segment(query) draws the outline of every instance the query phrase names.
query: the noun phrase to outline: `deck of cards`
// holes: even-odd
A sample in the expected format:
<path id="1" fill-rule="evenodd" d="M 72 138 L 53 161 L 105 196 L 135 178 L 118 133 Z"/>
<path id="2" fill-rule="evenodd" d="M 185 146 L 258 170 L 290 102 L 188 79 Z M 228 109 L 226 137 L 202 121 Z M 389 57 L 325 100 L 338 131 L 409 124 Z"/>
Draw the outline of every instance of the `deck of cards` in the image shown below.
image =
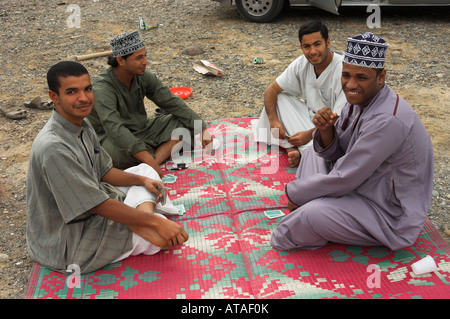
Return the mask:
<path id="1" fill-rule="evenodd" d="M 285 216 L 285 214 L 280 210 L 267 210 L 269 211 L 264 211 L 264 214 L 270 219 L 274 219 L 276 218 Z"/>
<path id="2" fill-rule="evenodd" d="M 162 205 L 165 205 L 166 203 L 166 196 L 167 196 L 166 192 L 164 188 L 161 184 L 158 184 L 157 187 L 158 191 L 164 196 L 162 196 L 160 201 Z"/>

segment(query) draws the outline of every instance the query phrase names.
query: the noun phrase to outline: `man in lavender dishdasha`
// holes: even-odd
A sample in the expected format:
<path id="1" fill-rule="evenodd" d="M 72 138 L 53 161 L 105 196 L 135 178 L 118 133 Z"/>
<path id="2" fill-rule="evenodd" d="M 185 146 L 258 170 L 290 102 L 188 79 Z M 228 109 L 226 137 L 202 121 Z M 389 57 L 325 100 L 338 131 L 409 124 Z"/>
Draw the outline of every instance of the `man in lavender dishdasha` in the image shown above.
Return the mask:
<path id="1" fill-rule="evenodd" d="M 280 250 L 303 249 L 315 249 L 330 243 L 339 243 L 364 246 L 385 246 L 393 250 L 401 249 L 412 245 L 421 233 L 431 201 L 432 193 L 434 160 L 432 144 L 428 133 L 413 108 L 386 84 L 385 56 L 388 45 L 381 37 L 371 33 L 365 33 L 348 39 L 348 45 L 344 59 L 341 80 L 347 103 L 339 116 L 328 108 L 319 109 L 313 120 L 316 129 L 313 135 L 313 147 L 308 148 L 303 155 L 294 180 L 285 186 L 291 213 L 281 220 L 271 239 L 271 245 Z"/>

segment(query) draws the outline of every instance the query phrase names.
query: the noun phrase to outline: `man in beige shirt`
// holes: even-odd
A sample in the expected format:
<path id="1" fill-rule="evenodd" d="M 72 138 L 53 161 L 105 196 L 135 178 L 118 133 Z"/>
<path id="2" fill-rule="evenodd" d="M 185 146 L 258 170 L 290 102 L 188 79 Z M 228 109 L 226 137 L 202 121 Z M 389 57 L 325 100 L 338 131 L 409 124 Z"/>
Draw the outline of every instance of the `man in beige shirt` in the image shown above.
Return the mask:
<path id="1" fill-rule="evenodd" d="M 55 105 L 52 116 L 38 135 L 32 146 L 27 181 L 27 248 L 30 255 L 36 262 L 63 273 L 71 263 L 78 265 L 82 273 L 94 271 L 110 263 L 138 253 L 153 254 L 163 248 L 183 244 L 188 238 L 186 231 L 179 225 L 156 213 L 159 199 L 162 195 L 157 188 L 163 186 L 156 172 L 146 164 L 140 164 L 134 174 L 114 168 L 110 157 L 101 146 L 91 125 L 85 119 L 92 109 L 93 103 L 92 87 L 88 72 L 81 64 L 69 61 L 56 64 L 48 71 L 49 94 Z M 114 186 L 125 186 L 120 189 Z"/>

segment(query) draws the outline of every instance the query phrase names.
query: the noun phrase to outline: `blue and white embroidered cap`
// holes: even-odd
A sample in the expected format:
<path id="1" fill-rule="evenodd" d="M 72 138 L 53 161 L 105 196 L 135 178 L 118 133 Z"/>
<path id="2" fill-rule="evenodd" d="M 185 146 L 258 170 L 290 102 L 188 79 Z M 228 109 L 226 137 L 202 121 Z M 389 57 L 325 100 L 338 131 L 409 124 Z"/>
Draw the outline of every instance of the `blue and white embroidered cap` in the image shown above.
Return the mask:
<path id="1" fill-rule="evenodd" d="M 120 34 L 112 39 L 110 43 L 112 47 L 113 57 L 125 56 L 145 47 L 143 42 L 140 38 L 138 31 L 137 30 L 132 32 L 127 33 L 127 32 Z"/>
<path id="2" fill-rule="evenodd" d="M 369 32 L 364 33 L 348 39 L 348 46 L 344 58 L 344 62 L 349 64 L 378 69 L 383 69 L 385 64 L 386 51 L 389 44 L 379 36 Z"/>

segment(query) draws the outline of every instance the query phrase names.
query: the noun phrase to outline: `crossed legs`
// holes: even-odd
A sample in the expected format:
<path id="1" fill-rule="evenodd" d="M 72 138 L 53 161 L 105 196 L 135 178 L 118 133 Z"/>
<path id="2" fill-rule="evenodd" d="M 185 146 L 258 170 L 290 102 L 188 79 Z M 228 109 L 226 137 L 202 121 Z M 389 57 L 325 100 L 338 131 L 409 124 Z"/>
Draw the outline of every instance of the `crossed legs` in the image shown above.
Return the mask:
<path id="1" fill-rule="evenodd" d="M 307 203 L 298 208 L 281 220 L 273 234 L 271 240 L 271 245 L 280 250 L 303 249 L 315 249 L 324 246 L 329 242 L 365 246 L 382 245 L 386 245 L 386 240 L 383 238 L 382 229 L 376 210 L 357 195 L 351 193 L 345 196 L 337 198 L 330 197 L 326 198 L 318 198 Z"/>
<path id="2" fill-rule="evenodd" d="M 156 253 L 166 246 L 166 242 L 160 234 L 156 230 L 147 227 L 133 226 L 127 226 L 132 232 L 132 242 L 133 248 L 128 252 L 116 259 L 118 261 L 133 255 L 144 254 L 151 255 Z M 143 186 L 131 186 L 129 187 L 117 187 L 127 195 L 124 202 L 127 205 L 153 214 L 172 223 L 165 216 L 155 212 L 156 202 L 156 195 L 147 191 Z M 160 180 L 158 173 L 153 168 L 146 164 L 142 164 L 131 167 L 125 171 L 135 174 L 146 176 L 153 179 Z"/>

